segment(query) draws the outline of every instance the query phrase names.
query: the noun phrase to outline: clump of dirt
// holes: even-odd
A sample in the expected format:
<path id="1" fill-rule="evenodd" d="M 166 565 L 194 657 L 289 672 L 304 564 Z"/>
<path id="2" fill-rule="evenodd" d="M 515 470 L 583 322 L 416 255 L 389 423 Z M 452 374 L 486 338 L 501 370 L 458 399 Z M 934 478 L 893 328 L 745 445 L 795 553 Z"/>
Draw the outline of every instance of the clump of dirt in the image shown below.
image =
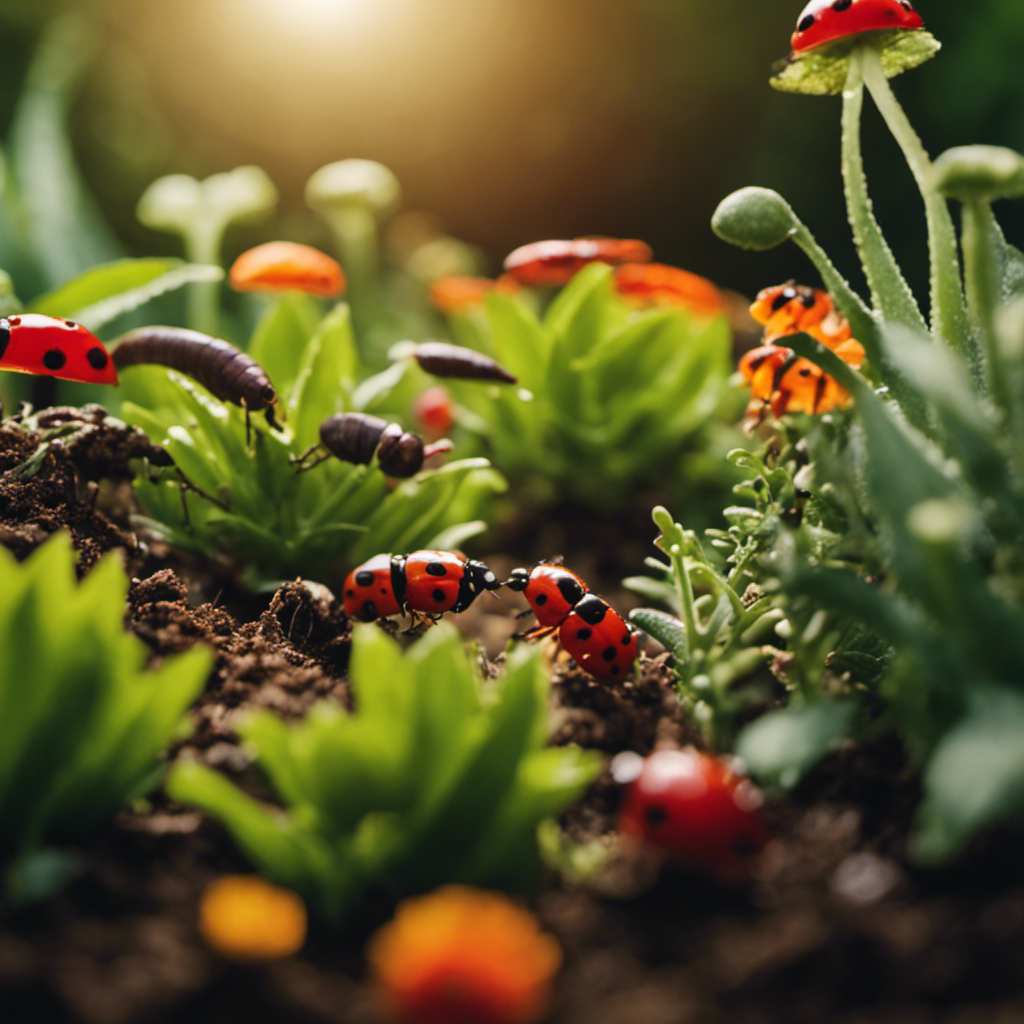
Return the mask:
<path id="1" fill-rule="evenodd" d="M 139 431 L 109 417 L 102 407 L 91 405 L 78 409 L 58 407 L 30 417 L 4 419 L 0 425 L 0 542 L 19 558 L 24 558 L 60 528 L 69 530 L 78 556 L 78 571 L 85 574 L 108 550 L 122 548 L 131 556 L 138 554 L 138 541 L 129 526 L 130 482 L 134 474 L 131 461 L 142 458 L 165 465 L 169 456 Z"/>

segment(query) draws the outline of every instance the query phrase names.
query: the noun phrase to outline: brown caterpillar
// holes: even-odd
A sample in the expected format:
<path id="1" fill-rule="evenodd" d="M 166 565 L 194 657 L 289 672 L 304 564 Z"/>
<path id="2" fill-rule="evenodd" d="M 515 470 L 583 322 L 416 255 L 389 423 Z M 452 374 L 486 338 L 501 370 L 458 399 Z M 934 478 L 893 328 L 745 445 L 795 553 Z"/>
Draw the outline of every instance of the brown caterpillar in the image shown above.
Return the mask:
<path id="1" fill-rule="evenodd" d="M 320 446 L 315 446 L 296 460 L 302 470 L 309 469 L 332 455 L 341 460 L 358 464 L 369 464 L 376 453 L 380 469 L 389 476 L 403 478 L 412 477 L 422 468 L 425 458 L 437 453 L 451 450 L 451 442 L 444 439 L 427 446 L 419 435 L 404 431 L 400 425 L 366 413 L 353 412 L 329 416 L 321 422 L 319 430 L 321 446 L 329 452 L 310 463 L 306 461 Z"/>
<path id="2" fill-rule="evenodd" d="M 281 429 L 274 416 L 274 405 L 277 401 L 276 391 L 265 371 L 249 356 L 226 341 L 187 329 L 167 326 L 148 326 L 129 332 L 121 338 L 112 353 L 113 363 L 118 370 L 140 364 L 156 364 L 173 369 L 197 381 L 219 399 L 242 407 L 247 412 L 264 410 L 268 424 L 275 429 Z"/>
<path id="3" fill-rule="evenodd" d="M 477 380 L 491 380 L 514 384 L 518 379 L 493 359 L 477 351 L 448 343 L 431 341 L 419 344 L 412 354 L 422 369 L 435 376 L 449 378 Z"/>

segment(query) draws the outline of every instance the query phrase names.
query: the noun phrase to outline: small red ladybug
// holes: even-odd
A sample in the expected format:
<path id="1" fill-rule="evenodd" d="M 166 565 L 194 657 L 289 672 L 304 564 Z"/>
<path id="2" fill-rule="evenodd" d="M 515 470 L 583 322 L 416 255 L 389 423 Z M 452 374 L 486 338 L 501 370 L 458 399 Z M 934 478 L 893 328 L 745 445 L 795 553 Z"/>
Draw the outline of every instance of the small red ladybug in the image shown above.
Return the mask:
<path id="1" fill-rule="evenodd" d="M 604 599 L 590 592 L 581 578 L 566 568 L 550 564 L 540 564 L 531 571 L 523 568 L 513 570 L 505 584 L 511 589 L 523 593 L 538 621 L 539 627 L 532 635 L 536 637 L 548 635 L 557 629 L 559 642 L 584 670 L 599 678 L 612 678 L 624 676 L 630 671 L 637 657 L 637 640 L 629 625 Z"/>
<path id="2" fill-rule="evenodd" d="M 437 440 L 449 433 L 455 425 L 454 403 L 448 390 L 442 386 L 438 385 L 427 388 L 418 394 L 412 404 L 412 415 L 425 439 L 429 441 Z"/>
<path id="3" fill-rule="evenodd" d="M 751 860 L 767 842 L 768 834 L 758 812 L 763 801 L 759 790 L 725 761 L 690 748 L 682 749 L 660 748 L 646 758 L 634 753 L 619 754 L 611 763 L 613 778 L 627 787 L 619 811 L 619 830 L 657 848 L 683 867 L 709 872 L 725 881 L 738 882 L 748 875 Z"/>
<path id="4" fill-rule="evenodd" d="M 796 29 L 791 38 L 793 53 L 799 53 L 866 31 L 890 29 L 921 29 L 924 21 L 907 0 L 811 0 L 800 15 Z"/>
<path id="5" fill-rule="evenodd" d="M 483 591 L 493 591 L 501 585 L 494 573 L 484 564 L 452 552 L 422 550 L 406 555 L 379 554 L 353 569 L 346 578 L 343 590 L 343 609 L 348 616 L 366 622 L 411 611 L 428 616 L 437 616 L 447 611 L 457 613 L 465 610 Z"/>
<path id="6" fill-rule="evenodd" d="M 0 369 L 54 377 L 77 382 L 114 385 L 118 383 L 116 370 L 106 348 L 90 331 L 73 321 L 34 313 L 24 313 L 0 319 Z"/>

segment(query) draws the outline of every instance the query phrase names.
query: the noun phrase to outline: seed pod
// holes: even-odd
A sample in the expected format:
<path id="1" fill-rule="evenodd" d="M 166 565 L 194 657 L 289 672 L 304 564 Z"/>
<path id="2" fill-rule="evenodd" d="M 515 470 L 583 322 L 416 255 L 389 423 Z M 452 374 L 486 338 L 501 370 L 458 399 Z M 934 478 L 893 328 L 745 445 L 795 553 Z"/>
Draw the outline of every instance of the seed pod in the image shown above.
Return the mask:
<path id="1" fill-rule="evenodd" d="M 517 379 L 493 359 L 477 351 L 448 343 L 432 341 L 419 344 L 413 354 L 420 367 L 434 376 L 448 378 L 476 380 L 490 380 L 515 384 Z"/>
<path id="2" fill-rule="evenodd" d="M 324 447 L 337 458 L 357 464 L 369 464 L 376 453 L 381 469 L 392 477 L 411 477 L 421 470 L 425 456 L 423 439 L 417 435 L 404 431 L 399 425 L 365 413 L 344 413 L 323 419 L 320 426 L 320 440 Z"/>
<path id="3" fill-rule="evenodd" d="M 111 354 L 117 370 L 140 364 L 156 364 L 175 370 L 197 381 L 219 399 L 242 407 L 249 411 L 266 410 L 268 422 L 274 426 L 273 406 L 277 401 L 277 394 L 266 372 L 249 356 L 226 341 L 187 329 L 167 326 L 151 326 L 137 329 L 123 336 Z"/>

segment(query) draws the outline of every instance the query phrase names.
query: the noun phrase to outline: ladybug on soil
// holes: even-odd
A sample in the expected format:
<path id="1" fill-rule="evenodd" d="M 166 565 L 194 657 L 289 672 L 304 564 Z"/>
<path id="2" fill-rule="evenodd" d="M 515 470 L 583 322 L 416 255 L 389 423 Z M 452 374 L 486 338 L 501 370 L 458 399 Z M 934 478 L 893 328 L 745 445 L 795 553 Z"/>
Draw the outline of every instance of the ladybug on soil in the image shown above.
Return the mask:
<path id="1" fill-rule="evenodd" d="M 624 677 L 630 670 L 637 657 L 637 639 L 627 623 L 604 599 L 590 592 L 583 580 L 573 572 L 560 566 L 542 563 L 531 571 L 523 568 L 513 570 L 505 584 L 510 589 L 523 593 L 538 621 L 540 627 L 529 635 L 533 638 L 549 635 L 557 629 L 559 642 L 583 669 L 596 677 L 606 679 Z"/>
<path id="2" fill-rule="evenodd" d="M 117 372 L 105 347 L 89 330 L 73 321 L 35 313 L 25 313 L 0 319 L 0 369 L 50 376 L 78 382 L 114 385 L 118 383 Z"/>
<path id="3" fill-rule="evenodd" d="M 800 53 L 861 32 L 890 29 L 918 29 L 923 27 L 923 21 L 907 0 L 811 0 L 801 13 L 791 40 L 792 52 Z"/>
<path id="4" fill-rule="evenodd" d="M 453 552 L 422 550 L 406 555 L 378 554 L 354 569 L 346 577 L 343 590 L 343 609 L 348 616 L 366 622 L 408 612 L 434 617 L 446 612 L 458 613 L 467 609 L 482 592 L 495 590 L 501 585 L 493 571 L 481 562 L 467 559 Z"/>

